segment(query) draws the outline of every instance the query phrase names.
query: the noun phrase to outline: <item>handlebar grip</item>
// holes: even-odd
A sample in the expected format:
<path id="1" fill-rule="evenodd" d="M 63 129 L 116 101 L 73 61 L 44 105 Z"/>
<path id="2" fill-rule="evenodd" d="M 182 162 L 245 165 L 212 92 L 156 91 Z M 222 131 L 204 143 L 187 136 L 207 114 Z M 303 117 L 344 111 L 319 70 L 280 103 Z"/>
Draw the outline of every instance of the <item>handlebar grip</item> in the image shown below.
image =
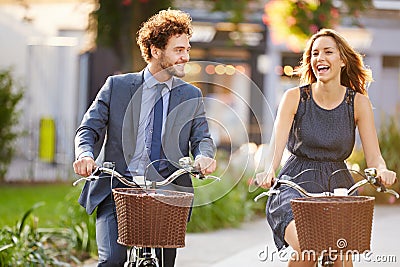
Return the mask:
<path id="1" fill-rule="evenodd" d="M 252 184 L 258 187 L 261 187 L 261 183 L 260 185 L 256 179 L 252 179 Z M 271 186 L 272 188 L 275 184 L 275 183 L 279 181 L 280 180 L 275 178 L 271 180 Z"/>
<path id="2" fill-rule="evenodd" d="M 206 177 L 201 171 L 196 169 L 196 170 L 191 171 L 191 173 L 199 179 L 201 180 L 206 178 Z"/>
<path id="3" fill-rule="evenodd" d="M 385 186 L 384 186 L 380 180 L 381 179 L 376 179 L 374 185 L 378 187 L 379 189 L 380 187 L 381 192 L 385 192 L 387 190 Z"/>
<path id="4" fill-rule="evenodd" d="M 99 176 L 101 173 L 100 167 L 98 166 L 93 170 L 91 175 L 94 176 Z"/>

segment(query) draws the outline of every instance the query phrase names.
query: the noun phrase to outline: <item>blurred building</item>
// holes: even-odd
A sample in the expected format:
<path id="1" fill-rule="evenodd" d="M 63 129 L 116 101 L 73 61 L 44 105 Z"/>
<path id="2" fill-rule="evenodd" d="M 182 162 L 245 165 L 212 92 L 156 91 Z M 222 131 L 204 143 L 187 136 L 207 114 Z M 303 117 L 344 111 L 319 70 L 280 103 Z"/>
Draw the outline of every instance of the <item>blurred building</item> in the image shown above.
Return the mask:
<path id="1" fill-rule="evenodd" d="M 17 141 L 17 158 L 13 161 L 6 178 L 10 180 L 19 179 L 45 180 L 71 177 L 73 153 L 73 141 L 74 133 L 81 110 L 86 104 L 86 98 L 83 104 L 79 94 L 86 92 L 86 87 L 82 91 L 79 77 L 84 76 L 79 74 L 80 54 L 86 49 L 90 39 L 87 33 L 88 21 L 88 15 L 94 7 L 91 1 L 69 0 L 0 0 L 0 69 L 11 68 L 15 79 L 24 87 L 25 96 L 21 106 L 22 114 L 20 127 L 27 133 Z"/>
<path id="2" fill-rule="evenodd" d="M 230 152 L 239 148 L 242 144 L 250 142 L 261 143 L 261 127 L 264 114 L 263 106 L 266 101 L 263 94 L 265 72 L 260 63 L 265 54 L 266 42 L 266 27 L 262 22 L 262 6 L 265 1 L 261 1 L 248 7 L 245 22 L 236 24 L 231 22 L 227 12 L 212 12 L 210 7 L 203 1 L 179 1 L 175 1 L 176 5 L 190 14 L 193 20 L 194 32 L 191 42 L 192 47 L 190 55 L 191 59 L 185 79 L 196 84 L 203 92 L 213 137 L 219 147 Z"/>

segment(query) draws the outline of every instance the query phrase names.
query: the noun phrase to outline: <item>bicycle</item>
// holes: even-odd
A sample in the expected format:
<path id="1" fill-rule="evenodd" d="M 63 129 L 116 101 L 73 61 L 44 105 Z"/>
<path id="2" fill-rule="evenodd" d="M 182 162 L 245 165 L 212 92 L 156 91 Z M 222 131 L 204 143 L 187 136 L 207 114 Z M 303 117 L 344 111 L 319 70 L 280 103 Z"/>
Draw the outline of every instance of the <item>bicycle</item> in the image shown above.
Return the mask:
<path id="1" fill-rule="evenodd" d="M 163 248 L 176 248 L 185 246 L 185 238 L 187 222 L 191 205 L 194 197 L 193 193 L 164 190 L 159 188 L 170 184 L 180 176 L 187 173 L 198 179 L 209 179 L 220 180 L 220 178 L 211 175 L 205 176 L 195 167 L 191 157 L 185 157 L 180 159 L 178 164 L 179 168 L 167 178 L 162 181 L 149 181 L 146 176 L 148 168 L 157 161 L 151 162 L 146 168 L 144 176 L 135 176 L 131 180 L 118 173 L 115 169 L 115 164 L 111 162 L 104 162 L 102 167 L 97 167 L 89 177 L 82 177 L 73 183 L 73 187 L 84 180 L 89 182 L 104 178 L 110 178 L 112 191 L 116 207 L 118 231 L 118 238 L 117 242 L 127 247 L 127 259 L 124 265 L 126 267 L 159 267 L 158 259 L 156 256 L 155 248 L 161 248 L 161 253 L 163 256 Z M 112 188 L 113 177 L 117 179 L 128 188 Z"/>
<path id="2" fill-rule="evenodd" d="M 282 176 L 281 179 L 276 179 L 269 191 L 263 192 L 254 198 L 255 202 L 266 196 L 279 195 L 281 191 L 288 188 L 292 188 L 299 192 L 303 197 L 291 199 L 291 203 L 301 250 L 303 259 L 306 255 L 310 258 L 317 259 L 317 265 L 325 267 L 333 267 L 336 259 L 343 259 L 343 253 L 348 257 L 356 252 L 358 253 L 369 251 L 372 228 L 373 207 L 374 197 L 360 196 L 353 196 L 357 191 L 361 187 L 368 184 L 372 185 L 378 192 L 388 193 L 393 195 L 398 199 L 399 195 L 396 191 L 386 188 L 377 177 L 377 170 L 373 168 L 364 169 L 364 174 L 359 173 L 364 179 L 359 181 L 349 188 L 336 188 L 333 192 L 311 193 L 307 192 L 303 187 L 293 181 L 296 177 L 311 169 L 306 170 L 294 177 Z M 342 170 L 338 170 L 332 174 L 329 178 L 333 175 Z M 344 224 L 348 221 L 350 225 Z"/>

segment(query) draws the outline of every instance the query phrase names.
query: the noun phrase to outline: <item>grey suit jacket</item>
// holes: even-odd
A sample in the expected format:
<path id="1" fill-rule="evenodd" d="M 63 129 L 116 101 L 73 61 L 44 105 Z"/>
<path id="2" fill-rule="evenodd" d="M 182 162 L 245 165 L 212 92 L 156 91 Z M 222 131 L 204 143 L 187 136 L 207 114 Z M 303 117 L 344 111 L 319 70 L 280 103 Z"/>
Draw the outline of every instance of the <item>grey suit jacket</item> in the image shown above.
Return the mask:
<path id="1" fill-rule="evenodd" d="M 128 164 L 133 156 L 135 151 L 137 132 L 141 106 L 143 76 L 142 72 L 110 76 L 85 114 L 75 136 L 75 154 L 77 158 L 81 153 L 89 151 L 97 158 L 97 164 L 107 161 L 115 162 L 117 172 L 124 174 Z M 163 150 L 166 158 L 177 163 L 180 157 L 188 156 L 190 152 L 195 158 L 198 154 L 214 158 L 215 146 L 210 136 L 201 93 L 199 89 L 179 79 L 174 78 L 173 88 L 170 94 L 170 100 L 163 138 Z M 86 208 L 87 213 L 92 214 L 95 209 L 111 192 L 111 186 L 109 178 L 86 183 L 79 198 L 79 203 Z M 176 180 L 176 184 L 184 188 L 192 188 L 191 179 L 187 174 Z M 176 170 L 175 166 L 169 163 L 165 176 Z M 113 183 L 114 188 L 118 183 Z"/>

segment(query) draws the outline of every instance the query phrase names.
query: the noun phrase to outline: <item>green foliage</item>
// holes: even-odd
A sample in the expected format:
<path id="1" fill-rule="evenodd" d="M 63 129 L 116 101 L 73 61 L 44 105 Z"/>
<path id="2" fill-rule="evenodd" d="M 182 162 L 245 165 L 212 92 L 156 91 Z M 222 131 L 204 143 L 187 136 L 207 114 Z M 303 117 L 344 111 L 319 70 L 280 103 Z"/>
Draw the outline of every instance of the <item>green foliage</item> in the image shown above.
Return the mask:
<path id="1" fill-rule="evenodd" d="M 317 1 L 305 0 L 270 0 L 265 6 L 265 15 L 263 19 L 264 23 L 270 27 L 273 41 L 277 43 L 286 43 L 290 49 L 297 52 L 300 51 L 308 38 L 322 28 L 335 28 L 339 23 L 340 14 L 345 14 L 353 20 L 353 24 L 360 25 L 358 18 L 361 12 L 372 6 L 372 0 L 345 0 L 341 1 L 341 7 L 337 7 L 332 0 L 321 0 Z"/>
<path id="2" fill-rule="evenodd" d="M 390 118 L 388 122 L 384 123 L 380 129 L 378 135 L 380 147 L 384 158 L 388 167 L 400 174 L 400 164 L 399 160 L 400 150 L 400 128 L 398 124 L 394 118 Z"/>
<path id="3" fill-rule="evenodd" d="M 15 148 L 14 142 L 17 137 L 21 135 L 21 133 L 15 130 L 15 126 L 19 123 L 20 112 L 17 111 L 17 106 L 23 96 L 22 89 L 17 84 L 12 75 L 10 70 L 0 70 L 0 143 L 0 182 L 4 179 L 5 174 L 7 173 L 8 167 L 15 152 Z"/>
<path id="4" fill-rule="evenodd" d="M 136 33 L 142 23 L 161 9 L 165 9 L 171 6 L 171 1 L 167 0 L 160 1 L 156 0 L 97 0 L 97 9 L 93 12 L 89 18 L 89 29 L 96 37 L 96 44 L 101 46 L 110 48 L 114 52 L 118 59 L 120 64 L 120 69 L 118 70 L 123 72 L 141 69 L 143 64 L 138 46 L 136 44 Z"/>
<path id="5" fill-rule="evenodd" d="M 398 161 L 399 157 L 400 145 L 400 128 L 395 118 L 391 118 L 387 121 L 382 123 L 381 127 L 378 131 L 378 135 L 379 143 L 382 155 L 385 160 L 388 169 L 395 171 L 398 175 L 400 172 L 400 162 Z M 396 200 L 392 195 L 380 193 L 371 187 L 365 187 L 360 190 L 361 194 L 367 195 L 374 196 L 377 203 L 400 203 L 400 200 Z M 355 149 L 349 159 L 350 164 L 358 164 L 361 170 L 366 169 L 366 164 L 363 152 L 359 150 Z M 398 192 L 400 192 L 400 182 L 398 181 L 390 187 Z M 355 177 L 355 181 L 361 178 L 359 177 Z"/>
<path id="6" fill-rule="evenodd" d="M 394 117 L 389 119 L 389 120 L 382 124 L 378 134 L 379 142 L 382 155 L 385 160 L 388 169 L 395 171 L 397 173 L 397 177 L 399 177 L 400 169 L 399 155 L 400 147 L 400 129 L 399 125 Z M 394 202 L 394 197 L 386 194 L 381 194 L 380 198 L 387 203 L 387 202 L 392 203 Z M 390 187 L 400 193 L 400 182 L 399 180 L 393 185 Z M 397 200 L 397 203 L 400 203 L 400 200 Z"/>
<path id="7" fill-rule="evenodd" d="M 40 218 L 41 227 L 54 227 L 54 225 L 59 225 L 59 218 L 58 214 L 65 214 L 70 204 L 65 205 L 65 195 L 71 191 L 71 184 L 27 184 L 2 184 L 0 187 L 1 194 L 0 195 L 0 228 L 6 225 L 12 225 L 18 221 L 23 213 L 31 207 L 32 203 L 42 202 L 46 204 L 39 209 L 35 210 L 35 215 Z"/>
<path id="8" fill-rule="evenodd" d="M 194 181 L 195 191 L 195 200 L 191 220 L 188 224 L 188 232 L 203 232 L 225 228 L 234 227 L 238 227 L 242 223 L 264 214 L 265 206 L 265 201 L 254 202 L 254 197 L 260 193 L 262 189 L 258 189 L 253 192 L 249 189 L 249 181 L 252 177 L 251 170 L 242 174 L 236 174 L 234 170 L 230 170 L 222 175 L 218 169 L 214 174 L 221 177 L 222 181 L 213 181 L 211 185 L 204 190 L 196 190 L 210 182 Z M 220 157 L 218 158 L 219 166 L 225 166 Z M 233 178 L 240 177 L 240 180 Z M 199 203 L 205 203 L 200 206 Z"/>
<path id="9" fill-rule="evenodd" d="M 64 202 L 67 207 L 67 212 L 61 215 L 61 222 L 64 227 L 69 228 L 73 235 L 74 251 L 77 256 L 81 259 L 87 258 L 89 256 L 97 253 L 97 248 L 95 232 L 96 216 L 94 215 L 91 216 L 87 214 L 84 208 L 80 206 L 77 201 L 82 188 L 73 188 L 69 194 L 66 197 Z"/>
<path id="10" fill-rule="evenodd" d="M 17 266 L 68 266 L 67 262 L 80 262 L 69 253 L 71 244 L 71 234 L 68 229 L 58 228 L 38 228 L 38 218 L 33 215 L 33 211 L 44 204 L 40 202 L 29 209 L 13 227 L 3 227 L 0 231 L 0 267 Z"/>
<path id="11" fill-rule="evenodd" d="M 258 7 L 261 1 L 257 0 L 238 0 L 234 1 L 230 0 L 217 0 L 219 1 L 211 0 L 206 0 L 209 2 L 213 5 L 212 11 L 216 11 L 229 12 L 230 14 L 230 21 L 234 23 L 238 23 L 246 21 L 246 17 L 245 19 L 246 13 L 250 12 L 249 7 L 253 6 L 254 7 Z"/>
<path id="12" fill-rule="evenodd" d="M 47 252 L 51 252 L 51 257 L 56 257 L 60 262 L 63 256 L 64 260 L 72 264 L 86 259 L 97 252 L 95 237 L 95 216 L 89 216 L 77 201 L 81 188 L 74 188 L 69 184 L 47 184 L 43 185 L 2 185 L 0 199 L 0 228 L 0 248 L 0 267 L 5 266 L 19 266 L 15 263 L 18 256 L 21 262 L 20 266 L 29 266 L 30 259 L 20 256 L 20 251 L 27 251 L 32 250 L 32 254 L 39 255 L 49 261 Z M 21 238 L 18 246 L 10 245 L 9 239 L 16 240 L 12 236 L 20 232 L 21 224 L 25 232 L 31 234 L 27 237 Z M 34 242 L 42 244 L 36 252 L 29 248 L 29 244 L 23 241 L 33 236 L 38 239 Z M 42 203 L 32 208 L 30 207 L 30 203 Z M 41 252 L 40 247 L 45 247 L 47 251 Z M 23 214 L 20 220 L 17 214 Z M 59 249 L 63 253 L 56 254 Z M 37 233 L 44 234 L 41 238 Z M 38 222 L 38 218 L 40 218 L 40 229 Z M 53 262 L 52 265 L 56 265 L 61 264 Z M 13 227 L 8 226 L 15 224 Z"/>

